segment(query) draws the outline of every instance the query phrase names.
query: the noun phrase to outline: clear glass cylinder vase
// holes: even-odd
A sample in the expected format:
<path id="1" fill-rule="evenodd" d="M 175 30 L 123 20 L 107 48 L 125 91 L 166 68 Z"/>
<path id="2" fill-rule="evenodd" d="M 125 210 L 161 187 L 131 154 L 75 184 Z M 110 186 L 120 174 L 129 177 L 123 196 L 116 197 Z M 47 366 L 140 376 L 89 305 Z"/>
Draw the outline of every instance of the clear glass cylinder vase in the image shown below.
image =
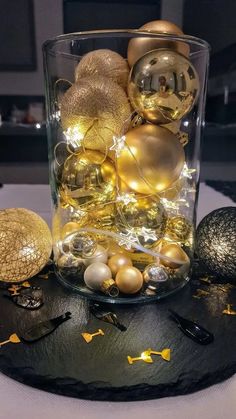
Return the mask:
<path id="1" fill-rule="evenodd" d="M 60 281 L 83 296 L 97 300 L 115 303 L 133 303 L 150 301 L 162 298 L 183 287 L 189 281 L 194 251 L 194 238 L 199 175 L 200 140 L 204 123 L 204 116 L 209 50 L 207 43 L 197 38 L 133 30 L 87 32 L 64 35 L 48 41 L 43 45 L 45 72 L 50 180 L 53 205 L 53 231 L 55 268 Z"/>

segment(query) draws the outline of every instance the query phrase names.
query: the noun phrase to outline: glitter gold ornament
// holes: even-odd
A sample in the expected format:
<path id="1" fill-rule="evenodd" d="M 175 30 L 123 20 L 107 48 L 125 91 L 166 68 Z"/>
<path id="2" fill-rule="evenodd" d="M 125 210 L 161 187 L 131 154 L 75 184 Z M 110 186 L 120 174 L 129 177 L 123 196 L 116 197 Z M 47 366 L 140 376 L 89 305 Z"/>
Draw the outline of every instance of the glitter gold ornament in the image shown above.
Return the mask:
<path id="1" fill-rule="evenodd" d="M 127 54 L 128 60 L 130 67 L 134 65 L 136 61 L 149 51 L 160 48 L 167 48 L 179 52 L 187 57 L 189 54 L 189 48 L 188 44 L 180 41 L 174 41 L 170 39 L 162 39 L 143 37 L 135 37 L 129 42 Z M 171 22 L 164 20 L 156 20 L 147 23 L 140 27 L 139 30 L 148 31 L 161 34 L 171 34 L 175 35 L 184 36 L 183 32 L 178 26 Z"/>
<path id="2" fill-rule="evenodd" d="M 179 177 L 184 164 L 184 153 L 183 148 L 174 134 L 164 128 L 149 124 L 145 124 L 129 131 L 126 135 L 126 147 L 122 150 L 117 162 L 118 172 L 120 177 L 129 187 L 137 192 L 145 194 L 151 194 L 165 190 L 173 184 Z"/>
<path id="3" fill-rule="evenodd" d="M 105 264 L 100 262 L 95 262 L 88 266 L 85 271 L 84 276 L 84 280 L 87 287 L 93 290 L 97 291 L 101 290 L 102 285 L 104 281 L 111 278 L 112 276 L 110 268 Z"/>
<path id="4" fill-rule="evenodd" d="M 175 261 L 165 260 L 167 259 L 160 258 L 160 262 L 165 266 L 172 269 L 176 269 L 181 267 L 183 265 L 188 264 L 189 266 L 189 258 L 187 254 L 185 252 L 179 245 L 174 243 L 170 243 L 163 246 L 160 251 L 160 254 L 168 257 L 171 258 L 175 259 Z"/>
<path id="5" fill-rule="evenodd" d="M 107 78 L 102 76 L 92 76 L 81 79 L 79 83 L 74 84 L 64 95 L 61 105 L 61 116 L 62 126 L 64 130 L 72 129 L 76 129 L 81 139 L 81 143 L 85 148 L 103 151 L 104 153 L 108 152 L 113 143 L 113 136 L 118 136 L 123 134 L 128 127 L 130 119 L 131 109 L 126 95 L 124 91 L 118 84 Z"/>
<path id="6" fill-rule="evenodd" d="M 120 269 L 126 266 L 132 266 L 132 262 L 130 258 L 123 254 L 116 254 L 110 258 L 108 262 L 108 265 L 111 270 L 113 276 L 115 276 Z"/>
<path id="7" fill-rule="evenodd" d="M 116 52 L 108 49 L 99 49 L 90 52 L 83 56 L 81 60 L 77 66 L 75 70 L 75 81 L 80 83 L 80 79 L 87 76 L 95 76 L 100 75 L 104 77 L 108 78 L 119 84 L 123 89 L 127 89 L 127 84 L 129 72 L 129 67 L 125 59 L 120 55 Z"/>
<path id="8" fill-rule="evenodd" d="M 165 235 L 169 238 L 178 241 L 184 242 L 188 238 L 191 231 L 191 223 L 183 216 L 174 216 L 176 217 L 172 217 L 168 218 L 167 223 Z"/>
<path id="9" fill-rule="evenodd" d="M 83 152 L 71 155 L 65 162 L 62 177 L 62 182 L 60 194 L 64 202 L 76 208 L 86 209 L 101 205 L 114 199 L 116 176 L 116 172 L 114 164 L 109 158 L 105 159 L 103 155 L 97 151 L 87 150 Z"/>
<path id="10" fill-rule="evenodd" d="M 118 271 L 118 272 L 115 279 L 117 285 L 120 291 L 125 294 L 134 294 L 138 292 L 142 287 L 143 283 L 143 277 L 141 273 L 137 268 L 130 266 L 126 266 L 122 268 Z"/>
<path id="11" fill-rule="evenodd" d="M 122 232 L 128 232 L 132 227 L 132 231 L 138 235 L 139 240 L 141 244 L 152 244 L 163 236 L 165 229 L 166 217 L 165 209 L 156 196 L 148 196 L 136 195 L 134 199 L 135 202 L 128 202 L 130 203 L 121 202 L 117 204 L 117 224 Z M 149 242 L 149 238 L 145 242 L 145 239 L 142 234 L 143 229 L 147 232 L 151 232 L 157 237 Z"/>
<path id="12" fill-rule="evenodd" d="M 45 221 L 37 214 L 29 210 L 22 208 L 11 208 L 4 210 L 0 210 L 0 280 L 8 282 L 19 282 L 34 276 L 45 266 L 49 259 L 52 251 L 52 239 L 50 231 Z"/>
<path id="13" fill-rule="evenodd" d="M 183 118 L 192 108 L 197 99 L 199 91 L 199 80 L 198 75 L 194 67 L 187 58 L 173 51 L 162 49 L 149 52 L 139 59 L 135 64 L 131 71 L 129 80 L 128 91 L 131 103 L 133 107 L 142 117 L 151 122 L 157 124 L 166 124 Z"/>

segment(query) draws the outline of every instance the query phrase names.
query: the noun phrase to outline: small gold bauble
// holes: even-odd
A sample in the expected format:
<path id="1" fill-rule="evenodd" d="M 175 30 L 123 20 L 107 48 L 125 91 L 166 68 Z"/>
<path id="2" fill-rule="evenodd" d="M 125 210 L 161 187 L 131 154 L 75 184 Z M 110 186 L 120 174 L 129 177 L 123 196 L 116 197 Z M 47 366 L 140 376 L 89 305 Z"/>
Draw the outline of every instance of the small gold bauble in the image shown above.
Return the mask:
<path id="1" fill-rule="evenodd" d="M 114 199 L 116 176 L 116 172 L 114 164 L 108 157 L 105 161 L 102 154 L 96 151 L 86 150 L 87 151 L 72 155 L 65 161 L 62 177 L 62 184 L 60 193 L 63 199 L 63 201 L 75 208 L 80 208 L 85 209 L 101 205 Z"/>
<path id="2" fill-rule="evenodd" d="M 32 277 L 38 273 L 45 266 L 49 259 L 52 251 L 52 240 L 51 233 L 45 221 L 37 214 L 29 210 L 22 208 L 12 208 L 0 211 L 0 280 L 8 282 L 19 282 Z"/>
<path id="3" fill-rule="evenodd" d="M 164 128 L 149 124 L 145 124 L 129 131 L 126 135 L 126 146 L 121 152 L 117 162 L 118 172 L 120 177 L 129 187 L 137 192 L 145 194 L 151 194 L 165 190 L 174 182 L 178 179 L 182 170 L 184 163 L 184 151 L 178 140 L 174 134 Z"/>
<path id="4" fill-rule="evenodd" d="M 163 198 L 171 201 L 172 200 L 176 199 L 179 195 L 184 185 L 185 179 L 180 177 L 179 179 L 171 184 L 171 187 L 159 193 L 158 196 L 161 198 Z"/>
<path id="5" fill-rule="evenodd" d="M 81 60 L 77 66 L 75 70 L 75 81 L 79 82 L 81 78 L 88 76 L 95 76 L 100 75 L 104 77 L 108 78 L 119 84 L 122 88 L 126 90 L 129 72 L 129 67 L 126 60 L 120 55 L 118 53 L 108 49 L 99 49 L 90 52 L 83 56 Z"/>
<path id="6" fill-rule="evenodd" d="M 63 239 L 68 235 L 69 235 L 74 232 L 78 231 L 80 229 L 80 225 L 75 222 L 72 221 L 67 223 L 63 226 L 61 233 L 61 238 Z"/>
<path id="7" fill-rule="evenodd" d="M 149 121 L 156 124 L 166 124 L 183 118 L 192 108 L 197 99 L 199 91 L 199 79 L 196 71 L 194 67 L 187 58 L 174 51 L 163 49 L 148 52 L 135 63 L 131 71 L 129 80 L 128 91 L 131 103 L 134 109 L 143 117 Z"/>
<path id="8" fill-rule="evenodd" d="M 110 258 L 108 262 L 108 265 L 111 270 L 113 276 L 115 276 L 120 269 L 126 266 L 132 266 L 132 262 L 130 258 L 123 254 L 116 254 Z"/>
<path id="9" fill-rule="evenodd" d="M 143 277 L 140 271 L 136 268 L 132 266 L 126 266 L 122 268 L 121 268 L 118 272 L 115 279 L 117 285 L 120 291 L 125 294 L 134 294 L 138 292 L 142 287 L 143 283 Z"/>
<path id="10" fill-rule="evenodd" d="M 129 42 L 127 54 L 128 60 L 130 67 L 134 65 L 136 61 L 149 51 L 160 48 L 167 48 L 179 52 L 187 57 L 189 54 L 189 47 L 187 43 L 180 41 L 174 41 L 170 39 L 162 39 L 143 37 L 135 37 Z M 178 26 L 171 22 L 164 20 L 155 20 L 145 24 L 138 29 L 141 31 L 147 31 L 156 33 L 161 34 L 170 34 L 184 36 L 183 32 Z"/>
<path id="11" fill-rule="evenodd" d="M 64 130 L 71 129 L 77 130 L 82 139 L 81 142 L 84 147 L 88 149 L 97 150 L 107 153 L 113 142 L 113 136 L 119 136 L 123 134 L 128 127 L 130 119 L 131 109 L 126 95 L 124 91 L 118 84 L 107 78 L 102 76 L 91 76 L 82 79 L 71 87 L 64 95 L 61 105 L 61 116 L 62 126 Z"/>
<path id="12" fill-rule="evenodd" d="M 174 243 L 170 243 L 163 246 L 160 251 L 160 254 L 176 260 L 180 262 L 165 260 L 167 259 L 160 258 L 160 262 L 165 266 L 174 269 L 176 269 L 180 267 L 185 264 L 189 264 L 189 257 L 179 245 Z"/>
<path id="13" fill-rule="evenodd" d="M 176 217 L 172 217 L 168 218 L 167 223 L 165 235 L 173 240 L 180 241 L 184 241 L 188 238 L 191 231 L 191 225 L 190 223 L 185 217 L 181 216 L 174 216 Z"/>
<path id="14" fill-rule="evenodd" d="M 126 254 L 128 252 L 125 249 L 118 245 L 115 241 L 111 240 L 109 244 L 108 251 L 108 256 L 111 257 L 117 254 L 118 253 Z"/>

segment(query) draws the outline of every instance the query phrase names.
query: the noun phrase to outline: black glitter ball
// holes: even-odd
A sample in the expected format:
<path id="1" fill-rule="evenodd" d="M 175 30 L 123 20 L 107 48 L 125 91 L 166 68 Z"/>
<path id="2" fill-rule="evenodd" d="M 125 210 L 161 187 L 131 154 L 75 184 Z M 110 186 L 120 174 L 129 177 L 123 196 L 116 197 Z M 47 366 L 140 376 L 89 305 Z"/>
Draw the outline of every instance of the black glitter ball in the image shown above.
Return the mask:
<path id="1" fill-rule="evenodd" d="M 201 262 L 214 274 L 230 279 L 236 279 L 236 207 L 224 207 L 213 211 L 203 218 L 197 229 L 196 238 L 196 252 Z"/>

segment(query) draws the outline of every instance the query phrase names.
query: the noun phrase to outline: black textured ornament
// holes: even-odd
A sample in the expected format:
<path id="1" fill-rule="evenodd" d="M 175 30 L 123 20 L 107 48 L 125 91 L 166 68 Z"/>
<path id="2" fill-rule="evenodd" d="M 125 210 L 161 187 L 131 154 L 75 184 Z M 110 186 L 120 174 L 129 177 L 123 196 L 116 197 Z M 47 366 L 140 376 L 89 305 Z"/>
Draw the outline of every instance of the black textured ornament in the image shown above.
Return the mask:
<path id="1" fill-rule="evenodd" d="M 196 252 L 201 262 L 214 274 L 230 279 L 236 279 L 236 207 L 224 207 L 213 211 L 203 218 L 197 229 L 196 240 Z"/>

